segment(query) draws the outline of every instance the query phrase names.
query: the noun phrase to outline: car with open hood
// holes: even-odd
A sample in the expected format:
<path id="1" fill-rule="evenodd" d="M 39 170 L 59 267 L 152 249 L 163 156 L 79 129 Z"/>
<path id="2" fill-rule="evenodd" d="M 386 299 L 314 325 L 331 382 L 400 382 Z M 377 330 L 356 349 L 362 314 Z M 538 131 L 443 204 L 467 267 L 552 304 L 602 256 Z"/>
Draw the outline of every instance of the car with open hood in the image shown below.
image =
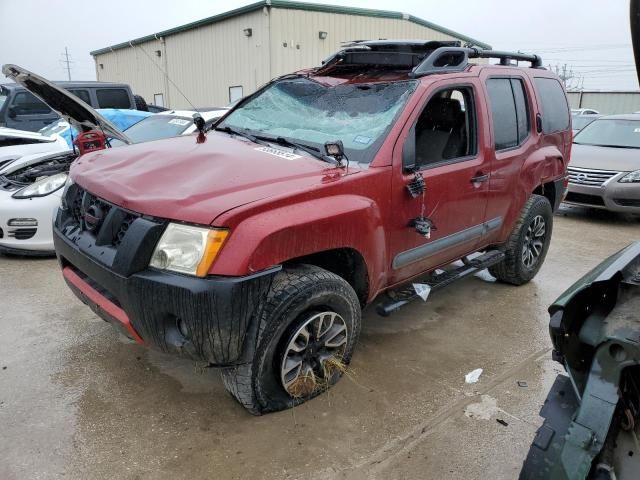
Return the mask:
<path id="1" fill-rule="evenodd" d="M 542 67 L 540 56 L 465 48 L 454 42 L 396 41 L 365 41 L 346 46 L 319 67 L 279 77 L 240 101 L 209 132 L 88 153 L 73 164 L 54 223 L 54 242 L 63 275 L 71 290 L 103 319 L 140 344 L 221 367 L 226 388 L 254 415 L 284 409 L 311 399 L 337 382 L 349 364 L 360 332 L 361 308 L 376 301 L 378 312 L 384 315 L 486 267 L 501 281 L 519 286 L 534 278 L 544 261 L 552 236 L 553 214 L 564 194 L 571 141 L 570 116 L 566 94 L 557 76 Z M 502 65 L 476 65 L 476 58 L 499 58 Z M 441 272 L 440 267 L 462 259 L 462 266 Z M 522 60 L 533 68 L 515 66 L 510 60 Z"/>

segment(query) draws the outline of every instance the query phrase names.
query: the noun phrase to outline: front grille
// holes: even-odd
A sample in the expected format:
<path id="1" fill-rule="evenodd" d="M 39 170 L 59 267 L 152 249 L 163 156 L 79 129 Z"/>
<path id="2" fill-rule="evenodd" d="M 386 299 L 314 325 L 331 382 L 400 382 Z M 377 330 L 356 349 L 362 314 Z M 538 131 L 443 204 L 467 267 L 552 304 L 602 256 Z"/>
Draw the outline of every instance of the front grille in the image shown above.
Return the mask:
<path id="1" fill-rule="evenodd" d="M 19 229 L 9 230 L 8 232 L 8 236 L 16 239 L 17 240 L 27 240 L 33 237 L 37 233 L 37 228 L 17 228 Z"/>
<path id="2" fill-rule="evenodd" d="M 130 212 L 109 203 L 84 190 L 76 184 L 67 194 L 65 201 L 70 213 L 71 223 L 81 231 L 87 231 L 99 237 L 102 245 L 112 245 L 117 248 L 121 243 L 128 229 L 138 216 Z M 99 208 L 101 219 L 100 224 L 91 228 L 87 223 L 85 219 L 86 212 L 90 212 L 92 208 Z M 106 233 L 99 235 L 103 229 L 103 226 Z M 115 215 L 109 215 L 113 210 Z"/>
<path id="3" fill-rule="evenodd" d="M 595 195 L 591 195 L 572 192 L 568 192 L 565 199 L 566 202 L 578 203 L 580 204 L 598 206 L 605 206 L 603 198 L 599 196 Z"/>
<path id="4" fill-rule="evenodd" d="M 569 182 L 578 185 L 600 186 L 611 178 L 621 173 L 616 171 L 591 169 L 576 167 L 568 167 Z"/>
<path id="5" fill-rule="evenodd" d="M 614 202 L 619 205 L 629 207 L 640 207 L 640 199 L 614 199 Z"/>

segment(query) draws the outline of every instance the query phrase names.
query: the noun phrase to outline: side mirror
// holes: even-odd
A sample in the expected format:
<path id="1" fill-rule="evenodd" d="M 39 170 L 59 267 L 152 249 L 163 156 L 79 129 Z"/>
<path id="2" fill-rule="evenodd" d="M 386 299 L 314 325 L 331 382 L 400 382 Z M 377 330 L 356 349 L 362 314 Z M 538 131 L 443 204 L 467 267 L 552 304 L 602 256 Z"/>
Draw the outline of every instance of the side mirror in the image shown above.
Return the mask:
<path id="1" fill-rule="evenodd" d="M 10 107 L 8 110 L 8 117 L 12 119 L 16 118 L 17 114 L 16 113 L 15 107 Z"/>
<path id="2" fill-rule="evenodd" d="M 411 128 L 411 129 L 405 141 L 403 148 L 402 156 L 403 170 L 406 172 L 415 170 L 417 166 L 416 164 L 415 137 L 415 126 Z"/>

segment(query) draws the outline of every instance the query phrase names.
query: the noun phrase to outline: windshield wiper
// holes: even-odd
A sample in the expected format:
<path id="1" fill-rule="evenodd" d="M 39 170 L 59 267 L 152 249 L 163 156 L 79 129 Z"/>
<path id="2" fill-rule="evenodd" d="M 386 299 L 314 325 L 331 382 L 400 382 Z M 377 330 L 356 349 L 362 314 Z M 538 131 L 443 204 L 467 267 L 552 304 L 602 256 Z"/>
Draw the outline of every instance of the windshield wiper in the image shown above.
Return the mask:
<path id="1" fill-rule="evenodd" d="M 227 133 L 231 135 L 235 135 L 240 136 L 247 139 L 253 143 L 257 143 L 259 144 L 262 142 L 257 141 L 257 138 L 249 133 L 234 129 L 228 126 L 223 127 L 215 127 L 215 131 L 221 131 Z"/>
<path id="2" fill-rule="evenodd" d="M 255 138 L 287 147 L 291 148 L 294 150 L 300 150 L 305 152 L 324 162 L 338 165 L 338 162 L 333 159 L 332 157 L 322 154 L 318 148 L 310 145 L 292 141 L 280 136 L 278 137 L 273 137 L 260 135 L 256 135 Z"/>

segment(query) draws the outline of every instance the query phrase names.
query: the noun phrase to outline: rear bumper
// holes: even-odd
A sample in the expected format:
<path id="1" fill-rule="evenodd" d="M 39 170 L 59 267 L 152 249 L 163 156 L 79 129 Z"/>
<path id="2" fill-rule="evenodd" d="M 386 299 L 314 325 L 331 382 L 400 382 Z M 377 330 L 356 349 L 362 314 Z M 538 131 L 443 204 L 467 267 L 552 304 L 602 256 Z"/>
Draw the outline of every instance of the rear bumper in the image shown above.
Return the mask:
<path id="1" fill-rule="evenodd" d="M 198 278 L 146 268 L 129 276 L 119 275 L 81 251 L 58 230 L 54 228 L 54 242 L 65 280 L 73 292 L 98 315 L 134 341 L 167 353 L 176 354 L 196 360 L 206 361 L 216 366 L 226 366 L 247 362 L 253 354 L 261 302 L 270 287 L 273 276 L 279 271 L 279 267 L 244 277 L 218 277 Z"/>

